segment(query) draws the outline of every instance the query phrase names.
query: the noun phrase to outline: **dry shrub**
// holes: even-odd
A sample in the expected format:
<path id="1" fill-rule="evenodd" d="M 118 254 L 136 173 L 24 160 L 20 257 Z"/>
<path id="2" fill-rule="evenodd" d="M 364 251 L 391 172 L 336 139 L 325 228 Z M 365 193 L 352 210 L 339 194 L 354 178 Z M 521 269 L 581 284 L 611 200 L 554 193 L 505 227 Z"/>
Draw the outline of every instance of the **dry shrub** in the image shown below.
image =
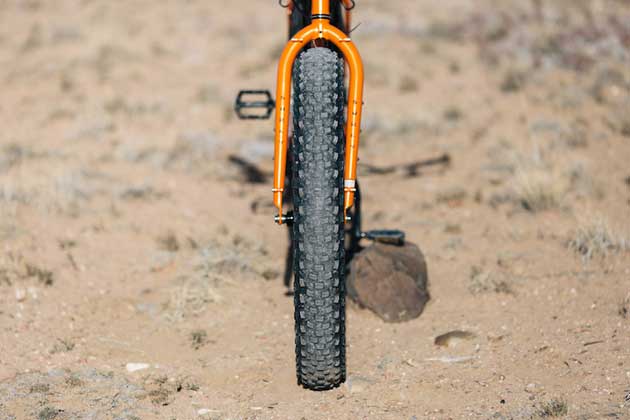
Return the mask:
<path id="1" fill-rule="evenodd" d="M 475 295 L 487 293 L 497 293 L 512 294 L 514 293 L 510 284 L 506 277 L 502 274 L 485 271 L 475 265 L 471 269 L 468 288 L 471 293 Z"/>
<path id="2" fill-rule="evenodd" d="M 191 316 L 195 316 L 200 314 L 205 311 L 208 303 L 220 302 L 222 298 L 216 291 L 208 278 L 201 277 L 182 279 L 181 284 L 172 290 L 170 299 L 168 305 L 169 310 L 166 314 L 166 318 L 172 321 L 179 321 Z"/>
<path id="3" fill-rule="evenodd" d="M 566 416 L 568 413 L 568 404 L 565 400 L 561 399 L 555 399 L 555 398 L 551 400 L 542 404 L 542 405 L 534 417 L 536 419 L 553 418 Z"/>
<path id="4" fill-rule="evenodd" d="M 568 248 L 581 256 L 585 263 L 595 257 L 604 258 L 615 253 L 626 252 L 630 250 L 630 241 L 627 236 L 615 232 L 608 224 L 603 217 L 597 216 L 579 226 L 576 230 L 573 236 L 568 242 Z"/>
<path id="5" fill-rule="evenodd" d="M 566 184 L 566 180 L 556 175 L 550 169 L 544 168 L 538 168 L 524 169 L 522 168 L 517 171 L 514 184 L 516 195 L 521 205 L 528 211 L 537 212 L 559 208 L 562 204 L 567 190 Z"/>
<path id="6" fill-rule="evenodd" d="M 619 310 L 619 314 L 625 319 L 630 319 L 630 293 L 628 293 L 628 294 L 623 301 L 620 306 Z"/>

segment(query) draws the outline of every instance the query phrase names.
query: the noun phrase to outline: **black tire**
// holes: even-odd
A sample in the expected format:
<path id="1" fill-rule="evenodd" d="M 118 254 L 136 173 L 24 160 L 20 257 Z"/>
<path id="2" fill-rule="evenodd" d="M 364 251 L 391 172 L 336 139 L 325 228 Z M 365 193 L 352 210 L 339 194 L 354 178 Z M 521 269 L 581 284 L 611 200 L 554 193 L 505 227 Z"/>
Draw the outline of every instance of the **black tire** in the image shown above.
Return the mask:
<path id="1" fill-rule="evenodd" d="M 343 185 L 344 161 L 344 64 L 336 52 L 326 48 L 311 48 L 301 54 L 295 65 L 294 74 L 294 135 L 292 143 L 293 162 L 292 183 L 294 214 L 293 224 L 296 356 L 298 384 L 313 390 L 326 390 L 339 386 L 346 378 L 345 347 L 345 293 Z"/>

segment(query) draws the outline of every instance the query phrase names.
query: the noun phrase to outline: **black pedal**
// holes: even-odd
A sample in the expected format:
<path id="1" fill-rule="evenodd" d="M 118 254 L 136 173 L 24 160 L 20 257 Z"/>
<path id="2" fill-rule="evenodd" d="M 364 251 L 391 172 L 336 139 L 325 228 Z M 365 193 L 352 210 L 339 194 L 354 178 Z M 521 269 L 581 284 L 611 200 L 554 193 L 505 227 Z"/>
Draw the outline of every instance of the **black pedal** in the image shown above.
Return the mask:
<path id="1" fill-rule="evenodd" d="M 243 90 L 238 93 L 235 103 L 235 111 L 239 119 L 250 120 L 260 120 L 269 119 L 276 105 L 269 91 L 267 90 Z"/>
<path id="2" fill-rule="evenodd" d="M 405 241 L 405 233 L 399 230 L 373 230 L 365 232 L 361 232 L 361 238 L 368 239 L 377 242 L 394 245 L 404 245 Z"/>

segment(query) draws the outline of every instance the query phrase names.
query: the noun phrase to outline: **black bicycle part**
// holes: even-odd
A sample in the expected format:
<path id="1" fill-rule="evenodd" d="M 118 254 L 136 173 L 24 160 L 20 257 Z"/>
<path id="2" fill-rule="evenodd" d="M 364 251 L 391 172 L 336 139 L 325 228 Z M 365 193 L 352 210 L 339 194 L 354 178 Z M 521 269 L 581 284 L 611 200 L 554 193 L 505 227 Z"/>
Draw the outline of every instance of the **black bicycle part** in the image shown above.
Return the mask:
<path id="1" fill-rule="evenodd" d="M 370 230 L 372 231 L 361 232 L 361 238 L 368 239 L 377 242 L 386 244 L 402 246 L 405 242 L 405 233 L 399 230 Z"/>
<path id="2" fill-rule="evenodd" d="M 236 113 L 239 119 L 248 120 L 262 120 L 269 119 L 276 105 L 275 100 L 273 100 L 271 93 L 267 90 L 240 90 L 237 96 L 234 107 Z M 244 112 L 247 110 L 256 110 L 263 111 L 263 113 L 253 113 Z M 255 98 L 248 98 L 252 96 Z"/>

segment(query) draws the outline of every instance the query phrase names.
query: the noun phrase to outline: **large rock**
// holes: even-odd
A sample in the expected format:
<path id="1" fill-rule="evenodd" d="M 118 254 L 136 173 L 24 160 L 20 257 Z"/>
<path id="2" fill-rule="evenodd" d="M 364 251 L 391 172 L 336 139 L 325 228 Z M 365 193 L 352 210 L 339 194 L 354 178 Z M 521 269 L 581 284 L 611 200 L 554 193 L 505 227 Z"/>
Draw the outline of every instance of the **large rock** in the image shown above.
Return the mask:
<path id="1" fill-rule="evenodd" d="M 371 310 L 387 322 L 400 322 L 414 319 L 420 315 L 429 299 L 427 266 L 425 259 L 419 248 L 414 244 L 407 242 L 404 246 L 399 246 L 376 243 L 365 249 L 355 256 L 350 265 L 350 271 L 347 282 L 348 296 L 362 306 Z"/>

